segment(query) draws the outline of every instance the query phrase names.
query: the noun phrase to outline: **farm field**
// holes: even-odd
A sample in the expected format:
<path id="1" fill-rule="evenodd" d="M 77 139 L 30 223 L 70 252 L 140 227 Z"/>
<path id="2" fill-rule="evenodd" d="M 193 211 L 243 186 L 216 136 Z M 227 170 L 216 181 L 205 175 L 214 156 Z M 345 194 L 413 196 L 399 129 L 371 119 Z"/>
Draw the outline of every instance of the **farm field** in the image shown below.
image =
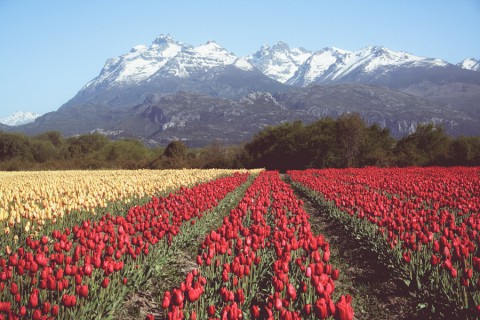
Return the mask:
<path id="1" fill-rule="evenodd" d="M 41 229 L 49 221 L 53 223 L 72 212 L 85 212 L 93 214 L 107 207 L 107 203 L 120 202 L 128 203 L 135 199 L 139 199 L 173 191 L 183 186 L 187 188 L 199 183 L 204 182 L 232 172 L 228 170 L 141 170 L 133 171 L 121 170 L 87 171 L 57 171 L 35 172 L 0 172 L 0 221 L 3 225 L 5 234 L 10 233 L 12 229 L 21 229 L 26 233 L 34 232 Z M 19 234 L 22 230 L 16 230 Z"/>
<path id="2" fill-rule="evenodd" d="M 364 318 L 362 297 L 346 286 L 349 265 L 338 263 L 334 248 L 314 223 L 314 215 L 325 215 L 332 219 L 354 239 L 361 239 L 369 251 L 378 256 L 389 276 L 402 281 L 406 292 L 414 296 L 419 314 L 437 318 L 477 318 L 480 301 L 480 258 L 478 250 L 480 198 L 480 168 L 447 168 L 337 169 L 290 171 L 284 177 L 275 171 L 192 170 L 86 171 L 0 173 L 0 209 L 2 226 L 0 260 L 0 319 L 317 319 L 345 319 Z M 134 294 L 144 292 L 153 286 L 148 305 L 130 312 L 122 311 Z M 301 194 L 317 206 L 307 212 Z M 384 318 L 395 318 L 385 313 Z"/>
<path id="3" fill-rule="evenodd" d="M 378 254 L 384 256 L 387 263 L 393 268 L 397 277 L 403 280 L 418 302 L 418 307 L 440 318 L 477 318 L 480 306 L 479 222 L 480 204 L 480 168 L 455 168 L 427 168 L 387 169 L 369 168 L 361 169 L 289 171 L 288 173 L 296 186 L 308 192 L 312 198 L 323 204 L 328 215 L 341 222 L 350 230 L 353 236 L 365 239 Z"/>

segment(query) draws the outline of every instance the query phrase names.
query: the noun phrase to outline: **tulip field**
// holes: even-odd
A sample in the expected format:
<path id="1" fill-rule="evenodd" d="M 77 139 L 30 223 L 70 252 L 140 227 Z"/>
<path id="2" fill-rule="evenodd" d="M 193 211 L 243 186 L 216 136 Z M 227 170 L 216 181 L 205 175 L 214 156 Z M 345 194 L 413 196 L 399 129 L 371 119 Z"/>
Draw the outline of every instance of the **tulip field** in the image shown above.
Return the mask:
<path id="1" fill-rule="evenodd" d="M 288 172 L 292 180 L 301 187 L 307 189 L 329 206 L 329 212 L 335 218 L 349 224 L 353 233 L 367 238 L 378 251 L 386 251 L 391 263 L 397 270 L 399 275 L 416 294 L 421 306 L 431 308 L 431 312 L 463 318 L 476 318 L 480 313 L 480 253 L 479 248 L 480 232 L 480 168 L 434 168 L 380 169 L 376 168 L 293 171 Z"/>
<path id="2" fill-rule="evenodd" d="M 206 181 L 227 173 L 227 170 L 143 170 L 133 171 L 119 170 L 117 171 L 97 171 L 91 172 L 83 171 L 11 172 L 0 172 L 0 222 L 6 222 L 4 233 L 8 234 L 12 228 L 20 226 L 27 233 L 40 229 L 48 221 L 55 223 L 57 218 L 61 218 L 72 211 L 85 211 L 93 213 L 100 208 L 105 208 L 108 203 L 118 201 L 129 201 L 133 198 L 140 198 L 176 189 L 182 186 L 187 187 L 197 183 Z"/>
<path id="3" fill-rule="evenodd" d="M 297 199 L 290 186 L 281 180 L 278 172 L 262 172 L 248 190 L 236 208 L 232 210 L 218 229 L 211 232 L 204 239 L 197 260 L 198 268 L 187 275 L 185 279 L 178 287 L 164 293 L 162 307 L 168 311 L 166 319 L 245 319 L 325 319 L 334 316 L 338 319 L 353 319 L 354 312 L 351 306 L 351 296 L 340 295 L 335 292 L 335 281 L 339 276 L 339 270 L 329 263 L 330 255 L 329 245 L 322 235 L 312 235 L 308 214 L 302 209 L 302 202 Z M 333 296 L 339 296 L 335 302 Z"/>
<path id="4" fill-rule="evenodd" d="M 230 170 L 174 170 L 170 171 L 138 171 L 35 173 L 24 173 L 18 174 L 2 173 L 2 206 L 4 218 L 2 241 L 4 250 L 0 256 L 0 319 L 32 318 L 41 319 L 45 317 L 66 319 L 85 318 L 102 318 L 103 314 L 95 315 L 91 306 L 99 307 L 105 295 L 102 290 L 128 281 L 126 275 L 132 273 L 132 263 L 149 254 L 149 249 L 158 243 L 159 247 L 167 247 L 178 233 L 183 222 L 201 217 L 214 207 L 228 194 L 244 183 L 249 175 L 256 172 L 234 173 Z M 100 207 L 105 206 L 101 198 L 131 203 L 147 193 L 157 194 L 141 205 L 130 204 L 114 207 L 127 209 L 98 216 L 92 208 L 91 202 L 98 201 Z M 42 211 L 54 211 L 53 216 L 34 215 Z M 76 207 L 85 214 L 76 215 L 72 208 L 73 203 Z M 21 198 L 13 192 L 22 185 Z M 71 217 L 86 219 L 74 222 Z M 26 226 L 37 226 L 37 230 L 30 229 Z M 132 184 L 129 179 L 134 179 L 137 184 Z M 176 192 L 167 196 L 168 190 Z M 74 182 L 65 181 L 69 176 Z"/>
<path id="5" fill-rule="evenodd" d="M 194 255 L 187 257 L 193 267 L 176 271 L 182 275 L 173 282 L 165 282 L 150 310 L 138 314 L 138 319 L 331 319 L 351 320 L 355 318 L 355 295 L 340 285 L 344 276 L 331 253 L 331 245 L 324 235 L 313 233 L 310 214 L 327 214 L 350 230 L 352 236 L 364 238 L 393 271 L 391 275 L 402 279 L 422 308 L 439 317 L 476 318 L 480 313 L 480 168 L 377 168 L 288 171 L 284 180 L 277 171 L 251 170 L 183 170 L 0 172 L 0 244 L 0 319 L 116 319 L 128 294 L 144 289 L 152 277 L 161 277 L 186 246 Z M 306 212 L 303 201 L 293 190 L 300 191 L 318 203 L 318 212 Z"/>

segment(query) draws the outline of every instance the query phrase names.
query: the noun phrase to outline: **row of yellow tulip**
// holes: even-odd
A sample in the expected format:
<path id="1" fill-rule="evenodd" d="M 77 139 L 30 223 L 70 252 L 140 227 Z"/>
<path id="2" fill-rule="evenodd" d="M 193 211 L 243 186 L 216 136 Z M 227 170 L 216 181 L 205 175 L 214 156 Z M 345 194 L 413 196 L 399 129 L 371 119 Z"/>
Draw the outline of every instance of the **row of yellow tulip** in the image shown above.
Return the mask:
<path id="1" fill-rule="evenodd" d="M 134 198 L 141 198 L 176 189 L 182 186 L 189 187 L 195 184 L 214 179 L 222 175 L 231 174 L 233 170 L 214 169 L 210 170 L 190 169 L 181 170 L 143 170 L 133 171 L 121 170 L 87 171 L 59 171 L 37 172 L 0 172 L 0 221 L 5 233 L 9 233 L 11 227 L 26 220 L 25 231 L 30 231 L 30 221 L 41 227 L 45 222 L 50 220 L 54 221 L 73 211 L 88 211 L 93 214 L 97 208 L 105 208 L 108 203 L 121 201 L 127 202 Z"/>

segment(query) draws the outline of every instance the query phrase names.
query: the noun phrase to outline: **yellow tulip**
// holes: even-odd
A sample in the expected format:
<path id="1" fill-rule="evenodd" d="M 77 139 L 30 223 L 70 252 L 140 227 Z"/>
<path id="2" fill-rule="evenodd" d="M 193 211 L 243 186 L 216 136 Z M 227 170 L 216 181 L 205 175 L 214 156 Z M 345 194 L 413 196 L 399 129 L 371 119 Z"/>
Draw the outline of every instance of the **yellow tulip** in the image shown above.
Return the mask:
<path id="1" fill-rule="evenodd" d="M 164 193 L 169 190 L 175 190 L 182 186 L 188 187 L 211 180 L 223 175 L 233 174 L 234 170 L 214 169 L 210 170 L 190 169 L 180 170 L 138 170 L 134 171 L 120 170 L 76 171 L 20 172 L 0 172 L 0 221 L 7 221 L 7 227 L 3 230 L 7 234 L 14 225 L 21 223 L 23 219 L 30 221 L 36 221 L 40 227 L 48 221 L 53 223 L 65 215 L 77 210 L 81 210 L 96 214 L 96 208 L 105 208 L 109 202 L 117 202 L 129 203 L 135 198 L 140 198 Z M 25 230 L 33 231 L 35 225 L 26 223 Z M 261 170 L 251 170 L 253 174 Z"/>

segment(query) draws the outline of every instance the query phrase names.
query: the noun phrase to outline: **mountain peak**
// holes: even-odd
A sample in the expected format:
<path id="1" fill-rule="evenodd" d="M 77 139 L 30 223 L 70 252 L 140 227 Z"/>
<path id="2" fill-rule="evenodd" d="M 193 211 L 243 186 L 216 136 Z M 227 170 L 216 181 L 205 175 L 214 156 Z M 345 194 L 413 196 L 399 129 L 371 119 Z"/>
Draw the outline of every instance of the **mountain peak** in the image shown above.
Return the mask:
<path id="1" fill-rule="evenodd" d="M 474 58 L 469 58 L 465 59 L 456 65 L 464 69 L 475 71 L 480 71 L 480 61 Z"/>
<path id="2" fill-rule="evenodd" d="M 217 41 L 211 40 L 210 40 L 206 42 L 206 43 L 199 46 L 194 49 L 195 51 L 200 52 L 219 51 L 223 51 L 227 52 L 227 50 L 216 42 Z"/>
<path id="3" fill-rule="evenodd" d="M 170 34 L 164 35 L 165 34 L 160 34 L 153 42 L 153 44 L 162 44 L 168 42 L 172 42 L 175 41 L 171 38 Z"/>
<path id="4" fill-rule="evenodd" d="M 224 64 L 230 64 L 234 62 L 237 58 L 234 54 L 229 52 L 223 47 L 213 40 L 210 40 L 204 44 L 194 48 L 193 50 L 197 55 L 204 56 L 209 59 L 221 59 Z"/>
<path id="5" fill-rule="evenodd" d="M 17 126 L 33 122 L 34 120 L 40 116 L 41 115 L 31 112 L 27 112 L 17 111 L 12 114 L 6 118 L 0 119 L 0 123 L 10 126 Z"/>
<path id="6" fill-rule="evenodd" d="M 241 69 L 250 71 L 256 68 L 268 77 L 281 83 L 299 86 L 305 86 L 313 82 L 342 81 L 347 76 L 354 74 L 372 75 L 378 72 L 387 72 L 399 67 L 423 67 L 444 66 L 449 65 L 445 61 L 420 57 L 404 52 L 391 50 L 383 46 L 367 46 L 357 51 L 348 51 L 332 47 L 328 47 L 314 53 L 302 48 L 291 48 L 285 41 L 279 41 L 272 46 L 264 45 L 255 53 L 242 59 L 212 40 L 198 46 L 193 46 L 176 41 L 169 35 L 160 34 L 152 43 L 150 47 L 142 45 L 136 46 L 128 53 L 108 60 L 99 76 L 87 84 L 84 88 L 115 88 L 166 77 L 188 78 L 217 67 L 233 65 Z M 462 67 L 467 69 L 476 62 L 478 67 L 478 61 L 469 59 Z"/>
<path id="7" fill-rule="evenodd" d="M 272 47 L 272 50 L 285 51 L 289 51 L 290 49 L 289 45 L 286 42 L 280 41 Z"/>
<path id="8" fill-rule="evenodd" d="M 424 58 L 400 51 L 394 51 L 382 46 L 367 46 L 357 51 L 350 51 L 334 48 L 325 48 L 316 52 L 308 58 L 302 66 L 300 66 L 294 76 L 288 80 L 288 84 L 299 86 L 306 86 L 314 82 L 344 81 L 345 78 L 352 82 L 351 77 L 357 77 L 363 75 L 368 77 L 377 73 L 384 74 L 399 67 L 409 68 L 420 67 L 446 67 L 448 63 L 439 59 Z"/>
<path id="9" fill-rule="evenodd" d="M 294 74 L 298 68 L 312 53 L 302 48 L 296 48 L 290 49 L 289 45 L 283 41 L 279 41 L 278 43 L 271 47 L 267 45 L 263 45 L 257 52 L 252 55 L 247 57 L 248 61 L 267 76 L 282 83 L 286 83 Z"/>

